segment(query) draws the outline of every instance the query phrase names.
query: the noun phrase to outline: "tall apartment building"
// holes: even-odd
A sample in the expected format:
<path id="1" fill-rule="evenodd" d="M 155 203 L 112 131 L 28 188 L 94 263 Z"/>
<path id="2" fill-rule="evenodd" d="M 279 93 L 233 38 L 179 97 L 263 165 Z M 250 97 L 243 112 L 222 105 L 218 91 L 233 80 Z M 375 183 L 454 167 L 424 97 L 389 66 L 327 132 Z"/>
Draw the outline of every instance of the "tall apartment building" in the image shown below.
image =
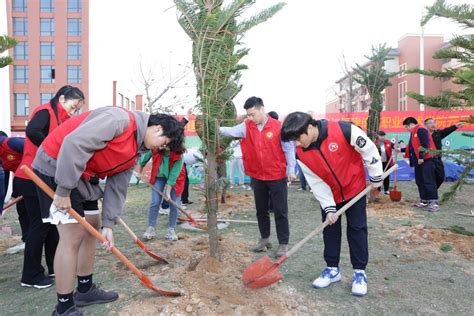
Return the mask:
<path id="1" fill-rule="evenodd" d="M 420 55 L 422 39 L 424 47 L 424 69 L 436 70 L 439 71 L 447 67 L 455 67 L 459 64 L 454 60 L 441 60 L 432 58 L 433 54 L 438 50 L 449 46 L 444 40 L 443 36 L 435 35 L 425 35 L 421 39 L 419 35 L 405 35 L 398 42 L 398 47 L 392 49 L 389 54 L 392 60 L 386 62 L 385 67 L 389 72 L 394 72 L 416 68 L 421 68 Z M 455 85 L 452 84 L 450 80 L 441 80 L 423 76 L 424 88 L 421 86 L 420 74 L 405 74 L 403 73 L 391 79 L 391 86 L 387 87 L 383 93 L 383 102 L 384 110 L 393 111 L 424 110 L 417 101 L 406 96 L 406 92 L 410 91 L 419 92 L 424 89 L 424 95 L 432 96 L 439 95 L 443 89 L 456 89 Z M 370 104 L 370 97 L 366 88 L 358 84 L 351 78 L 352 74 L 348 74 L 338 80 L 332 88 L 327 91 L 326 113 L 349 112 L 361 112 L 368 111 Z M 352 98 L 348 97 L 352 94 Z"/>
<path id="2" fill-rule="evenodd" d="M 10 68 L 9 73 L 11 116 L 11 131 L 21 131 L 25 129 L 28 116 L 36 107 L 48 102 L 59 88 L 67 84 L 80 88 L 86 96 L 86 102 L 85 109 L 88 109 L 87 102 L 89 94 L 89 0 L 6 0 L 7 9 L 7 25 L 8 35 L 14 38 L 19 42 L 10 53 L 14 58 L 14 64 Z"/>

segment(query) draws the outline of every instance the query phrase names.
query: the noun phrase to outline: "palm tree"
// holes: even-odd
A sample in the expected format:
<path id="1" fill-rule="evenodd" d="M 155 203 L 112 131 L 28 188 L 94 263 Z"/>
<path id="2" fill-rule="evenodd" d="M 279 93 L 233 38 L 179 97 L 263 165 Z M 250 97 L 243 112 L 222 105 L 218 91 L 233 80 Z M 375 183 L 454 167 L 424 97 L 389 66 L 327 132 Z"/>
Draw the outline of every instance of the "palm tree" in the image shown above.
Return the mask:
<path id="1" fill-rule="evenodd" d="M 235 122 L 236 110 L 232 100 L 239 93 L 242 87 L 239 82 L 241 71 L 248 68 L 238 62 L 249 53 L 249 49 L 242 46 L 241 41 L 247 31 L 270 18 L 283 7 L 285 3 L 279 3 L 270 7 L 251 17 L 238 20 L 246 10 L 254 4 L 256 0 L 240 0 L 226 1 L 225 5 L 223 0 L 174 0 L 178 13 L 178 22 L 192 41 L 192 61 L 196 78 L 199 118 L 199 132 L 203 145 L 202 149 L 206 157 L 205 190 L 210 246 L 210 255 L 216 258 L 218 247 L 217 216 L 218 206 L 218 193 L 223 183 L 223 178 L 219 179 L 217 172 L 218 160 L 224 158 L 229 141 L 220 141 L 219 136 L 219 126 L 229 126 Z"/>
<path id="2" fill-rule="evenodd" d="M 1 54 L 9 49 L 13 48 L 17 43 L 17 41 L 13 38 L 6 36 L 8 35 L 2 35 L 4 36 L 0 36 L 0 54 Z M 13 62 L 13 58 L 10 56 L 1 56 L 0 59 L 0 68 L 3 68 L 9 65 Z"/>

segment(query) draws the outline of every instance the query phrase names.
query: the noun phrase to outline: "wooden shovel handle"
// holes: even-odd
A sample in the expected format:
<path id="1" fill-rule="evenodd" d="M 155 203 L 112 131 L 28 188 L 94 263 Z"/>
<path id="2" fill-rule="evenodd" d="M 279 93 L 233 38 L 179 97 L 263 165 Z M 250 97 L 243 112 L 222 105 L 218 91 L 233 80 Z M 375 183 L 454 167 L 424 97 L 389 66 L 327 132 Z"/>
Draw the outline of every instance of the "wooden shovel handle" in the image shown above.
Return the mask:
<path id="1" fill-rule="evenodd" d="M 66 211 L 75 219 L 93 236 L 102 243 L 107 242 L 106 238 L 82 217 L 74 210 L 74 209 L 70 208 Z M 54 199 L 55 192 L 45 183 L 27 166 L 23 165 L 21 168 L 34 183 L 44 192 L 52 199 Z M 112 247 L 111 252 L 135 274 L 141 279 L 147 277 L 115 247 Z"/>
<path id="2" fill-rule="evenodd" d="M 292 255 L 298 250 L 306 243 L 316 235 L 322 231 L 325 227 L 329 225 L 329 223 L 326 219 L 326 221 L 317 226 L 314 230 L 303 239 L 290 249 L 285 257 L 289 257 Z M 349 202 L 336 212 L 336 215 L 340 216 L 341 215 L 354 204 L 368 193 L 373 189 L 371 184 L 366 187 L 366 188 L 353 198 Z M 391 167 L 388 171 L 383 174 L 382 179 L 384 179 L 388 176 L 399 167 L 396 163 L 395 165 Z"/>
<path id="3" fill-rule="evenodd" d="M 122 226 L 134 240 L 135 241 L 139 240 L 138 239 L 137 235 L 133 232 L 127 224 L 119 217 L 117 221 L 118 221 L 118 223 L 122 225 Z"/>

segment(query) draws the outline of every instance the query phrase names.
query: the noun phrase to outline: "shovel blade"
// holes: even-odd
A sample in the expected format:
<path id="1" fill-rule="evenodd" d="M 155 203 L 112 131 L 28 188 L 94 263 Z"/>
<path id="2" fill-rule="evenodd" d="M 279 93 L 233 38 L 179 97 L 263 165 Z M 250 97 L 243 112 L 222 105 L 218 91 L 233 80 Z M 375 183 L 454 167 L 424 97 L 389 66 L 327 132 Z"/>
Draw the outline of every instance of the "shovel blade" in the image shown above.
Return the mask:
<path id="1" fill-rule="evenodd" d="M 400 201 L 402 196 L 401 191 L 400 191 L 393 190 L 389 191 L 389 196 L 391 200 L 392 201 L 396 201 L 396 202 Z"/>
<path id="2" fill-rule="evenodd" d="M 146 253 L 151 257 L 155 259 L 160 262 L 167 264 L 168 264 L 168 261 L 154 253 L 148 249 L 140 239 L 137 239 L 136 242 L 139 247 Z"/>
<path id="3" fill-rule="evenodd" d="M 162 295 L 167 296 L 181 296 L 181 294 L 180 292 L 165 290 L 161 289 L 154 285 L 151 281 L 147 276 L 143 275 L 140 279 L 141 283 L 150 289 Z"/>
<path id="4" fill-rule="evenodd" d="M 268 256 L 264 256 L 259 259 L 250 265 L 244 270 L 242 278 L 243 282 L 247 287 L 252 288 L 261 288 L 266 287 L 279 281 L 283 279 L 283 275 L 278 268 L 280 262 L 274 263 Z"/>

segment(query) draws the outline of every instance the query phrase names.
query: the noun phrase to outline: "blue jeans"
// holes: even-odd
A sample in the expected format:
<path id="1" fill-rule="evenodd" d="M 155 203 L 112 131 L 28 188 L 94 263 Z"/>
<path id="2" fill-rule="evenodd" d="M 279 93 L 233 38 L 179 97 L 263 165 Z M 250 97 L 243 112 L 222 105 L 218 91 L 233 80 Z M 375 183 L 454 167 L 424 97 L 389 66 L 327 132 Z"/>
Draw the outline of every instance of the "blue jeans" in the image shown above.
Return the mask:
<path id="1" fill-rule="evenodd" d="M 148 225 L 154 227 L 156 226 L 157 219 L 159 210 L 163 200 L 161 196 L 156 192 L 152 190 L 152 197 L 151 202 L 149 208 Z M 176 226 L 178 214 L 178 210 L 175 206 L 171 205 L 170 206 L 169 220 L 168 227 L 171 228 L 175 228 Z M 153 186 L 153 187 L 162 192 L 163 192 L 165 186 L 168 179 L 162 178 L 157 178 Z M 171 198 L 175 203 L 179 203 L 179 199 L 176 195 L 174 187 L 171 192 Z"/>

